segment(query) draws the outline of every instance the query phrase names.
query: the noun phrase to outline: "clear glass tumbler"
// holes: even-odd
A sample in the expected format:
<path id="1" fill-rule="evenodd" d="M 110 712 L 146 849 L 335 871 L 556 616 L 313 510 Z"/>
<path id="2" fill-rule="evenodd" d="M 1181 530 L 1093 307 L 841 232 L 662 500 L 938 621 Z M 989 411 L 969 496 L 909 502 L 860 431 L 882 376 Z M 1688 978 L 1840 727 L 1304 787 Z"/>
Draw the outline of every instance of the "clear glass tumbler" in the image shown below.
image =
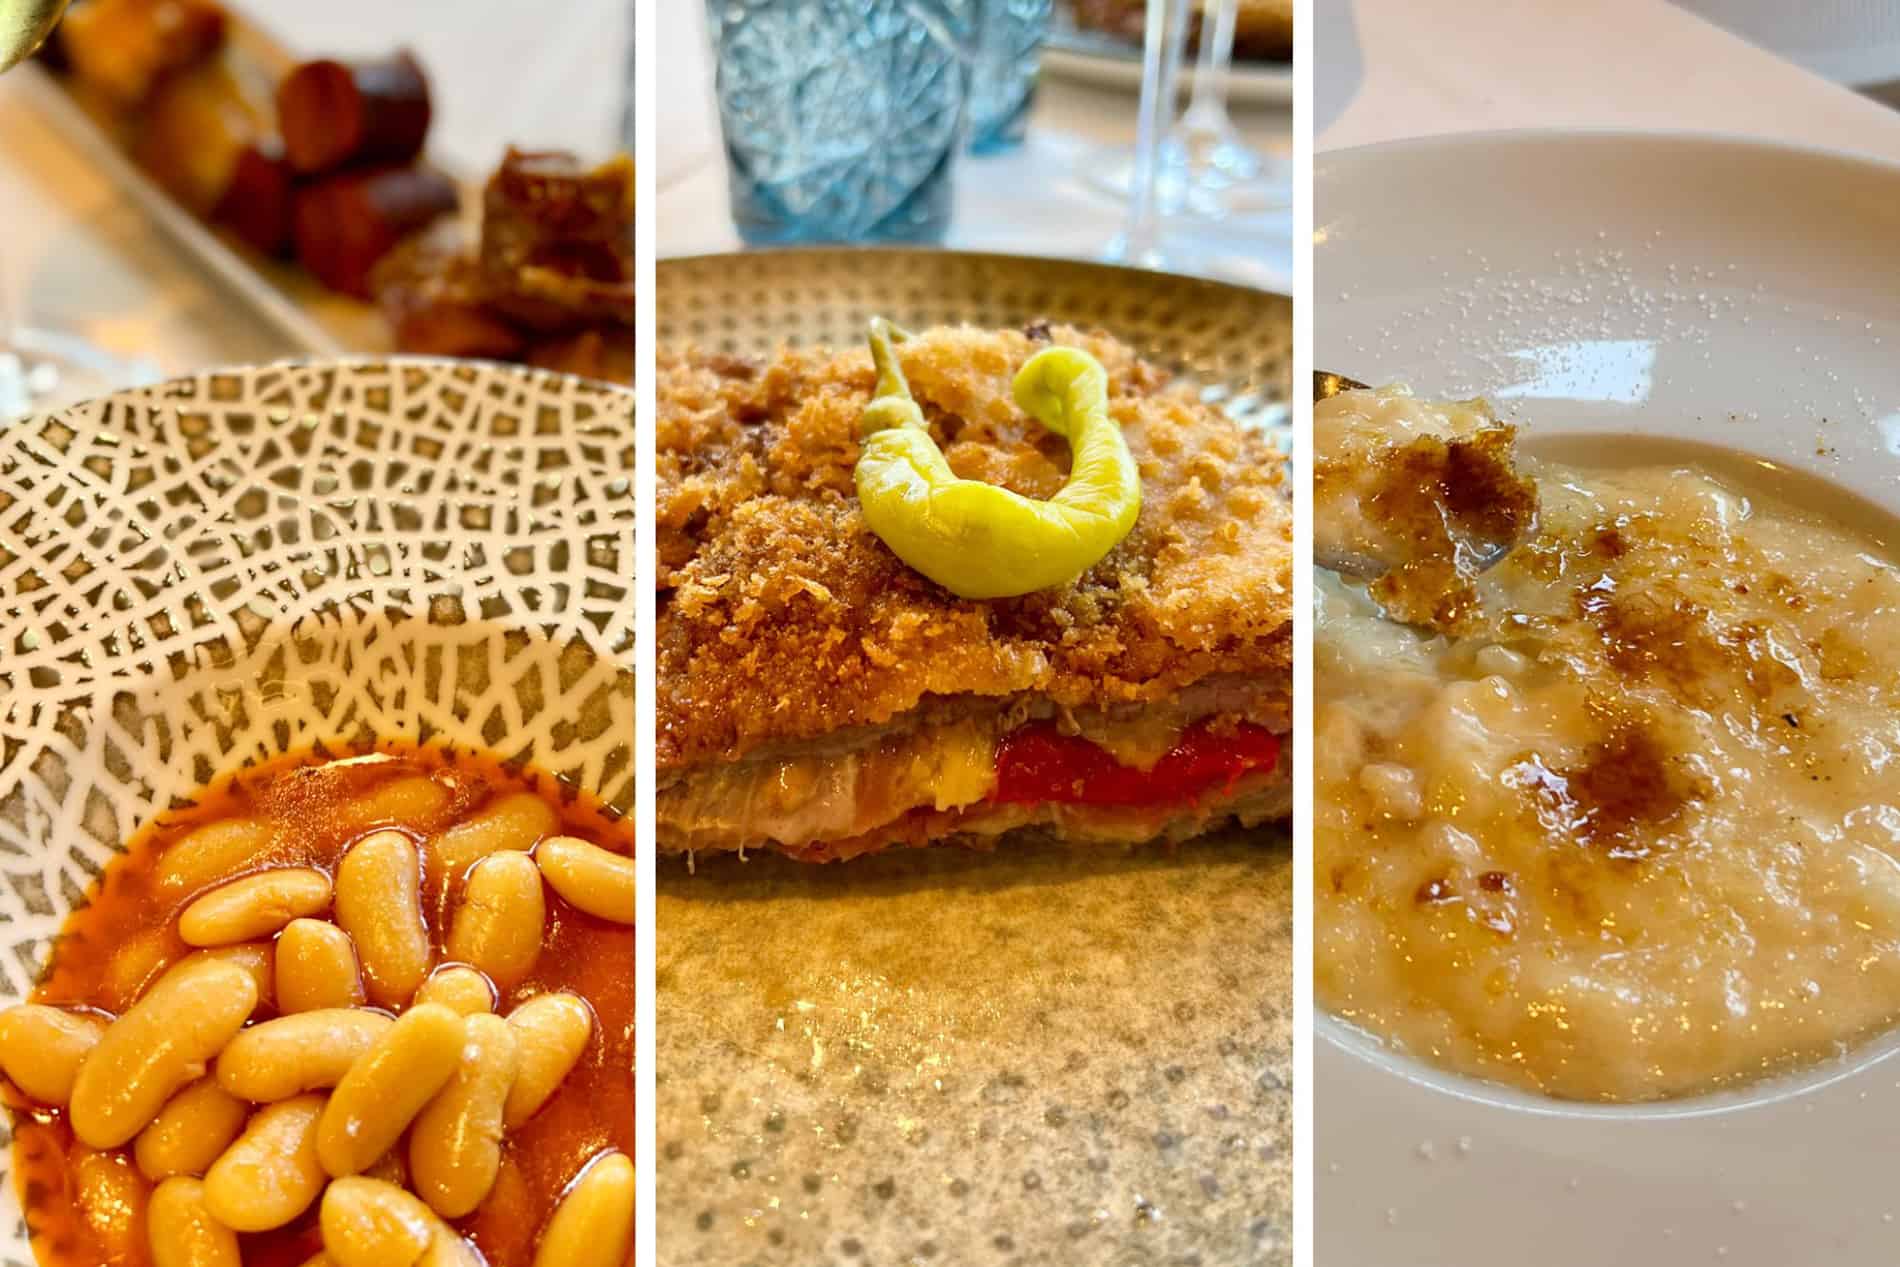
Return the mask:
<path id="1" fill-rule="evenodd" d="M 941 241 L 951 215 L 953 167 L 961 149 L 969 84 L 967 49 L 975 8 L 963 0 L 708 0 L 709 26 L 714 44 L 716 93 L 728 159 L 733 220 L 748 244 Z"/>
<path id="2" fill-rule="evenodd" d="M 1002 152 L 1020 144 L 1024 139 L 1040 67 L 1040 50 L 1050 22 L 1053 0 L 968 0 L 974 5 L 969 113 L 970 151 L 979 155 Z"/>

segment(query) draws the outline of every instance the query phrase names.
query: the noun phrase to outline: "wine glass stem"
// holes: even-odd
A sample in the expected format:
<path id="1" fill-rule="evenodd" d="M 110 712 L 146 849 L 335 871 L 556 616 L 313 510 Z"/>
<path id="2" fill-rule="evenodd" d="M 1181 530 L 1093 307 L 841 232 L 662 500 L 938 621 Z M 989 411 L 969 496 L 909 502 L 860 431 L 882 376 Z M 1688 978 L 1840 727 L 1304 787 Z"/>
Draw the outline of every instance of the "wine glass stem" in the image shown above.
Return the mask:
<path id="1" fill-rule="evenodd" d="M 1178 74 L 1184 52 L 1188 10 L 1192 0 L 1148 0 L 1145 29 L 1142 86 L 1129 216 L 1124 237 L 1124 255 L 1129 261 L 1152 265 L 1160 263 L 1158 183 L 1160 145 L 1172 122 L 1178 88 Z"/>
<path id="2" fill-rule="evenodd" d="M 1204 11 L 1197 57 L 1197 69 L 1184 121 L 1205 130 L 1224 131 L 1228 125 L 1225 98 L 1237 20 L 1238 0 L 1215 0 L 1210 12 Z"/>

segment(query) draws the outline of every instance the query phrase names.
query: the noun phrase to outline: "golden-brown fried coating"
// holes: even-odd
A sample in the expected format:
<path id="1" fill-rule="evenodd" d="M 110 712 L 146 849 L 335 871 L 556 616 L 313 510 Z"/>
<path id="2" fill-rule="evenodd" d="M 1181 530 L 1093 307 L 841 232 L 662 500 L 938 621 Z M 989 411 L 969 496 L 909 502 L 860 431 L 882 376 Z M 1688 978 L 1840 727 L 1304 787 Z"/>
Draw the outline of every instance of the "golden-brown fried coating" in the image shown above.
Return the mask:
<path id="1" fill-rule="evenodd" d="M 868 353 L 785 350 L 763 364 L 666 347 L 658 352 L 658 763 L 663 770 L 737 757 L 763 744 L 809 740 L 848 727 L 885 724 L 934 696 L 1009 697 L 1032 692 L 1074 709 L 1159 700 L 1211 674 L 1238 674 L 1291 685 L 1291 527 L 1280 458 L 1263 436 L 1247 432 L 1108 337 L 1057 328 L 1052 339 L 1088 349 L 1110 372 L 1110 406 L 1142 474 L 1144 507 L 1130 536 L 1072 586 L 1007 600 L 961 600 L 905 566 L 862 522 L 853 487 L 857 420 L 875 385 Z M 1023 333 L 932 329 L 900 347 L 908 381 L 954 471 L 1040 498 L 1056 492 L 1068 474 L 1067 444 L 1022 415 L 1011 399 L 1011 376 L 1039 346 Z"/>

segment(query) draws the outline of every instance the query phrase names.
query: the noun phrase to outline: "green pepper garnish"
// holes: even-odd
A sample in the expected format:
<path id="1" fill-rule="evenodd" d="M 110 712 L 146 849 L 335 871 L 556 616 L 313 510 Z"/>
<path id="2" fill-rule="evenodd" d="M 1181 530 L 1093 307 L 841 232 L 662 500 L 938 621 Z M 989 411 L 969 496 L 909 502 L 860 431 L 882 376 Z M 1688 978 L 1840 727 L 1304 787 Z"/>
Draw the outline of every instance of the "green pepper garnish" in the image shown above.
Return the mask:
<path id="1" fill-rule="evenodd" d="M 912 395 L 892 344 L 909 336 L 880 317 L 870 323 L 869 341 L 878 376 L 876 392 L 860 419 L 861 452 L 854 471 L 858 496 L 868 526 L 907 564 L 962 598 L 983 599 L 1014 596 L 1072 583 L 1130 533 L 1140 510 L 1140 479 L 1119 427 L 1107 410 L 1107 372 L 1095 358 L 1078 348 L 1050 347 L 1034 355 L 1018 372 L 1011 386 L 1016 403 L 1042 426 L 1070 441 L 1073 468 L 1065 486 L 1046 502 L 953 474 Z"/>

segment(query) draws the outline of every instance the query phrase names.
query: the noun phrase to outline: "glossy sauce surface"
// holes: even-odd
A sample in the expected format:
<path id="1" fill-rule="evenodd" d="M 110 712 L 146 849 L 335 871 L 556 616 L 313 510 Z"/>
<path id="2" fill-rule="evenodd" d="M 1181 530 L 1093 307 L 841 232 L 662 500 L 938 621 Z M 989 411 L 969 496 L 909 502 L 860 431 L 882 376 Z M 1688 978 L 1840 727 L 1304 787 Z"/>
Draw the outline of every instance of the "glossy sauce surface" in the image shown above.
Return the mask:
<path id="1" fill-rule="evenodd" d="M 559 833 L 579 836 L 621 853 L 632 853 L 631 826 L 541 774 L 512 772 L 491 759 L 431 750 L 370 754 L 334 764 L 315 753 L 251 768 L 207 790 L 196 806 L 159 816 L 106 871 L 83 908 L 71 915 L 34 1001 L 121 1013 L 150 981 L 189 951 L 177 934 L 177 914 L 198 894 L 233 876 L 269 866 L 310 865 L 332 873 L 350 843 L 384 827 L 402 830 L 421 844 L 428 859 L 422 901 L 438 963 L 462 882 L 435 863 L 428 842 L 499 797 L 526 791 L 538 793 L 556 811 Z M 591 1156 L 612 1147 L 633 1155 L 634 930 L 589 916 L 548 890 L 544 946 L 530 976 L 502 994 L 499 1013 L 536 994 L 565 989 L 586 998 L 596 1014 L 596 1029 L 580 1061 L 545 1107 L 506 1136 L 502 1169 L 493 1189 L 472 1215 L 456 1224 L 494 1267 L 528 1267 L 536 1239 L 567 1184 Z M 8 1086 L 14 1116 L 17 1181 L 38 1257 L 45 1267 L 145 1267 L 149 1262 L 142 1211 L 149 1187 L 124 1150 L 96 1154 L 76 1141 L 61 1114 L 30 1106 Z M 157 880 L 165 850 L 202 823 L 225 818 L 263 819 L 271 824 L 270 844 L 241 869 L 195 889 L 167 890 Z M 285 1229 L 242 1237 L 245 1267 L 297 1267 L 321 1247 L 314 1207 Z M 276 1015 L 261 1004 L 253 1020 Z"/>

